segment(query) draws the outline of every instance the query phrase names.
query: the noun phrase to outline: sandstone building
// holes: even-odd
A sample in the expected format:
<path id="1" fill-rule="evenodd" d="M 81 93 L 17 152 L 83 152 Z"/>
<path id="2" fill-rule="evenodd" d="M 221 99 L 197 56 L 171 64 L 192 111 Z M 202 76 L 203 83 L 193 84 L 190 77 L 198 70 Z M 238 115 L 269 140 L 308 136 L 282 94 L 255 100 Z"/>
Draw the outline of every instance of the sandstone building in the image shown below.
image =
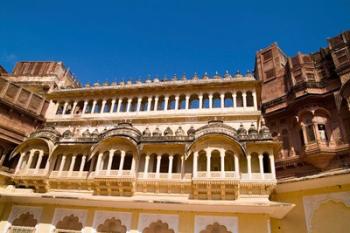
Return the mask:
<path id="1" fill-rule="evenodd" d="M 1 217 L 0 232 L 144 232 L 148 233 L 179 232 L 211 233 L 280 232 L 328 232 L 330 225 L 333 232 L 342 232 L 349 227 L 350 205 L 349 143 L 350 139 L 350 32 L 346 32 L 328 40 L 328 47 L 312 54 L 300 54 L 291 58 L 286 56 L 276 44 L 257 52 L 255 73 L 214 75 L 212 76 L 174 77 L 170 80 L 148 79 L 143 82 L 98 83 L 82 87 L 61 63 L 49 62 L 19 62 L 11 75 L 1 68 L 0 87 L 0 109 L 5 123 L 13 120 L 15 124 L 4 123 L 0 128 L 16 132 L 16 141 L 1 135 L 3 168 L 1 173 L 0 202 Z M 30 104 L 34 95 L 41 100 L 39 104 Z M 27 122 L 25 127 L 18 127 L 19 123 Z"/>

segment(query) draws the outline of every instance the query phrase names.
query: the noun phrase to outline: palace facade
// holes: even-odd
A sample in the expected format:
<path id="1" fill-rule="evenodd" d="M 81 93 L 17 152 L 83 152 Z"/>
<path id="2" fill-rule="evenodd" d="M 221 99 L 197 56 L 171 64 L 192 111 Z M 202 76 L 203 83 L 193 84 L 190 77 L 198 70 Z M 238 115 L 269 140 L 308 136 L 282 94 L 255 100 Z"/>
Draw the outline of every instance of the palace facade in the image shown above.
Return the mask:
<path id="1" fill-rule="evenodd" d="M 0 232 L 9 233 L 50 232 L 54 233 L 103 232 L 188 233 L 311 232 L 343 232 L 350 227 L 347 220 L 350 216 L 350 145 L 350 31 L 329 39 L 328 47 L 313 54 L 300 54 L 292 58 L 287 57 L 276 44 L 257 52 L 255 73 L 214 75 L 172 77 L 167 80 L 155 79 L 135 82 L 106 83 L 81 86 L 60 62 L 19 62 L 11 74 L 0 68 L 0 108 L 3 120 L 0 125 L 1 132 L 8 128 L 16 132 L 16 141 L 5 134 L 0 134 L 1 145 Z"/>

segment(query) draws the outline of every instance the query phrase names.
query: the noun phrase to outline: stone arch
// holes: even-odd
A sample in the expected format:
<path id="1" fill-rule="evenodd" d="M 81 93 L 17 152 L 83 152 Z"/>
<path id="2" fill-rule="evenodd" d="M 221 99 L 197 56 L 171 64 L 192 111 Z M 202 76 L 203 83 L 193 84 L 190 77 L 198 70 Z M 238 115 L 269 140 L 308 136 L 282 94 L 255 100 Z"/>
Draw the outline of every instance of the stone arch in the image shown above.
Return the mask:
<path id="1" fill-rule="evenodd" d="M 76 216 L 72 214 L 68 216 L 66 216 L 60 221 L 56 224 L 56 228 L 59 229 L 68 230 L 72 230 L 79 231 L 83 228 L 83 224 L 79 221 L 79 217 Z"/>
<path id="2" fill-rule="evenodd" d="M 115 218 L 115 217 L 111 217 L 113 218 L 106 219 L 103 224 L 100 224 L 97 228 L 97 232 L 102 233 L 126 233 L 127 229 L 126 226 L 121 223 L 121 220 Z"/>
<path id="3" fill-rule="evenodd" d="M 35 227 L 38 221 L 35 219 L 34 215 L 29 212 L 27 212 L 20 215 L 20 216 L 15 219 L 14 220 L 12 223 L 13 226 L 18 226 L 31 227 Z"/>
<path id="4" fill-rule="evenodd" d="M 227 229 L 226 226 L 222 225 L 218 224 L 220 223 L 214 222 L 213 224 L 207 225 L 205 229 L 199 232 L 202 233 L 233 233 Z"/>
<path id="5" fill-rule="evenodd" d="M 200 107 L 199 104 L 199 98 L 197 94 L 193 94 L 190 96 L 189 103 L 189 108 L 192 109 L 198 109 Z"/>
<path id="6" fill-rule="evenodd" d="M 153 222 L 141 232 L 144 233 L 174 233 L 176 232 L 172 229 L 168 227 L 170 226 L 168 224 L 161 221 L 161 220 L 157 220 L 159 221 Z"/>

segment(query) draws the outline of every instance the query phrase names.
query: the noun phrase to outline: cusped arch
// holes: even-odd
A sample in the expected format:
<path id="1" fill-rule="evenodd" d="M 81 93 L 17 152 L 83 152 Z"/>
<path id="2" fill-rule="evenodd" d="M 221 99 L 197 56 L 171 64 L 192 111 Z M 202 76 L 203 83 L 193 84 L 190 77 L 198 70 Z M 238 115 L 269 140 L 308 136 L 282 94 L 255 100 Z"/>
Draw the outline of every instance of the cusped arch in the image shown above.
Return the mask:
<path id="1" fill-rule="evenodd" d="M 27 151 L 31 149 L 43 149 L 45 154 L 46 152 L 50 157 L 55 147 L 56 147 L 52 141 L 41 138 L 30 138 L 25 141 L 17 146 L 12 152 L 10 156 L 10 160 L 11 159 L 19 153 L 21 153 Z"/>
<path id="2" fill-rule="evenodd" d="M 202 233 L 233 233 L 227 229 L 226 226 L 222 225 L 218 224 L 220 223 L 214 222 L 213 224 L 207 225 L 205 229 L 199 232 Z"/>
<path id="3" fill-rule="evenodd" d="M 155 222 L 152 222 L 149 226 L 144 229 L 142 233 L 175 233 L 175 231 L 173 229 L 169 228 L 169 225 L 167 223 L 163 222 L 160 220 L 159 220 Z"/>
<path id="4" fill-rule="evenodd" d="M 76 216 L 72 214 L 68 216 L 66 216 L 60 221 L 56 224 L 56 228 L 58 229 L 71 230 L 79 231 L 83 228 L 83 224 L 80 222 L 79 217 Z"/>
<path id="5" fill-rule="evenodd" d="M 127 229 L 125 225 L 122 224 L 121 220 L 115 218 L 115 217 L 111 217 L 113 218 L 106 219 L 103 224 L 100 224 L 97 228 L 97 232 L 102 233 L 126 233 Z"/>
<path id="6" fill-rule="evenodd" d="M 35 219 L 34 215 L 29 212 L 27 212 L 20 215 L 20 216 L 13 220 L 12 225 L 17 226 L 31 227 L 35 227 L 38 221 L 39 220 Z"/>
<path id="7" fill-rule="evenodd" d="M 111 137 L 123 137 L 128 138 L 138 144 L 140 140 L 140 138 L 142 134 L 139 130 L 132 126 L 132 124 L 127 122 L 122 122 L 124 123 L 120 123 L 115 127 L 111 129 L 105 131 L 100 135 L 102 139 L 110 138 Z"/>

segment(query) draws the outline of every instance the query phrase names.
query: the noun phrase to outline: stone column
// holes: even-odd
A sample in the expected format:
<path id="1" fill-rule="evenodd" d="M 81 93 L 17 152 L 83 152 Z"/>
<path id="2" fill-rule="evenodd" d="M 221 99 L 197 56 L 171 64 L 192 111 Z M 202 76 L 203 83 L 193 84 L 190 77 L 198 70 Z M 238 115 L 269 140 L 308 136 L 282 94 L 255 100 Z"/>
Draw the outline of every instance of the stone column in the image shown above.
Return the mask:
<path id="1" fill-rule="evenodd" d="M 180 109 L 178 108 L 179 106 L 178 107 L 179 103 L 179 96 L 175 96 L 175 110 L 176 110 Z"/>
<path id="2" fill-rule="evenodd" d="M 116 100 L 114 99 L 112 99 L 111 104 L 110 113 L 114 113 L 113 112 L 115 106 Z"/>
<path id="3" fill-rule="evenodd" d="M 131 104 L 132 100 L 130 97 L 127 102 L 127 108 L 126 112 L 130 112 Z"/>
<path id="4" fill-rule="evenodd" d="M 30 150 L 30 155 L 29 156 L 28 163 L 26 165 L 26 170 L 29 170 L 32 162 L 35 151 L 36 150 L 31 149 L 33 150 Z"/>
<path id="5" fill-rule="evenodd" d="M 98 100 L 93 100 L 93 106 L 92 104 L 91 114 L 94 114 L 95 109 L 97 101 Z"/>
<path id="6" fill-rule="evenodd" d="M 234 92 L 232 96 L 233 98 L 233 108 L 236 108 L 237 106 L 237 99 L 236 92 Z"/>
<path id="7" fill-rule="evenodd" d="M 93 170 L 96 159 L 96 156 L 93 156 L 91 159 L 91 161 L 89 169 L 89 173 L 91 173 Z"/>
<path id="8" fill-rule="evenodd" d="M 224 105 L 224 99 L 225 95 L 223 94 L 220 95 L 221 105 L 222 110 L 225 106 Z"/>
<path id="9" fill-rule="evenodd" d="M 200 95 L 198 96 L 199 100 L 199 109 L 202 109 L 203 101 L 203 95 Z"/>
<path id="10" fill-rule="evenodd" d="M 273 178 L 275 179 L 276 178 L 275 169 L 274 155 L 272 153 L 270 156 L 269 154 L 270 165 L 272 177 Z"/>
<path id="11" fill-rule="evenodd" d="M 198 164 L 198 155 L 199 155 L 198 151 L 195 151 L 193 154 L 193 177 L 196 178 L 197 178 Z"/>
<path id="12" fill-rule="evenodd" d="M 41 149 L 39 152 L 39 157 L 35 168 L 35 172 L 33 173 L 38 173 L 38 172 L 40 168 L 40 164 L 41 164 L 44 153 L 43 149 L 42 151 Z"/>
<path id="13" fill-rule="evenodd" d="M 86 101 L 85 99 L 84 104 L 82 112 L 82 116 L 83 115 L 85 114 L 88 103 L 87 99 Z"/>
<path id="14" fill-rule="evenodd" d="M 100 171 L 100 167 L 101 161 L 103 154 L 101 151 L 98 156 L 96 167 L 95 174 L 98 175 Z"/>
<path id="15" fill-rule="evenodd" d="M 234 167 L 235 171 L 235 176 L 238 176 L 240 171 L 239 170 L 239 159 L 237 154 L 234 154 L 234 159 L 235 169 Z"/>
<path id="16" fill-rule="evenodd" d="M 71 115 L 73 115 L 76 107 L 77 105 L 77 101 L 74 101 L 73 106 L 71 111 Z"/>
<path id="17" fill-rule="evenodd" d="M 1 156 L 0 163 L 0 167 L 2 167 L 3 163 L 4 163 L 5 157 L 7 155 L 3 154 Z M 21 156 L 20 155 L 20 157 L 21 157 Z"/>
<path id="18" fill-rule="evenodd" d="M 158 98 L 156 95 L 155 100 L 154 111 L 158 111 Z"/>
<path id="19" fill-rule="evenodd" d="M 140 112 L 141 105 L 142 99 L 143 98 L 139 97 L 137 103 L 137 107 L 136 111 L 139 112 Z"/>
<path id="20" fill-rule="evenodd" d="M 206 150 L 205 148 L 207 160 L 206 172 L 206 176 L 209 177 L 210 177 L 211 167 L 211 154 L 212 150 L 209 148 L 207 148 Z"/>
<path id="21" fill-rule="evenodd" d="M 168 178 L 171 179 L 172 178 L 172 174 L 173 162 L 173 157 L 174 159 L 173 155 L 170 155 L 169 157 L 169 161 L 168 174 Z"/>
<path id="22" fill-rule="evenodd" d="M 107 101 L 104 99 L 102 102 L 102 107 L 101 105 L 100 113 L 104 113 L 104 109 Z"/>
<path id="23" fill-rule="evenodd" d="M 65 164 L 66 156 L 67 155 L 62 155 L 62 158 L 60 162 L 61 162 L 60 165 L 58 173 L 58 177 L 59 175 L 60 177 L 63 170 Z"/>
<path id="24" fill-rule="evenodd" d="M 246 96 L 246 92 L 244 92 L 242 93 L 243 103 L 243 108 L 245 109 L 247 106 Z"/>
<path id="25" fill-rule="evenodd" d="M 72 158 L 69 170 L 69 176 L 71 176 L 75 165 L 76 155 L 75 153 L 72 157 Z"/>
<path id="26" fill-rule="evenodd" d="M 260 171 L 261 179 L 264 179 L 264 174 L 263 159 L 263 155 L 261 154 L 258 156 L 259 160 L 259 165 Z"/>
<path id="27" fill-rule="evenodd" d="M 145 164 L 143 178 L 147 178 L 148 174 L 148 170 L 150 157 L 149 155 L 146 155 L 145 160 Z"/>
<path id="28" fill-rule="evenodd" d="M 249 153 L 247 156 L 247 170 L 249 179 L 253 178 L 252 177 L 251 164 L 251 156 Z"/>
<path id="29" fill-rule="evenodd" d="M 109 150 L 108 164 L 107 167 L 107 175 L 110 175 L 112 163 L 114 155 L 115 150 Z"/>
<path id="30" fill-rule="evenodd" d="M 118 99 L 118 102 L 117 111 L 119 114 L 121 106 L 122 102 L 122 99 Z"/>
<path id="31" fill-rule="evenodd" d="M 122 175 L 123 168 L 124 164 L 125 156 L 126 155 L 125 151 L 121 151 L 121 157 L 119 166 L 118 175 L 118 176 Z"/>
<path id="32" fill-rule="evenodd" d="M 209 109 L 212 109 L 213 105 L 212 107 L 212 103 L 213 95 L 211 94 L 208 95 L 209 99 Z"/>
<path id="33" fill-rule="evenodd" d="M 18 163 L 16 167 L 15 172 L 16 173 L 20 170 L 23 159 L 25 155 L 25 152 L 22 152 L 19 159 Z M 5 158 L 5 153 L 2 157 L 2 159 Z"/>
<path id="34" fill-rule="evenodd" d="M 255 89 L 252 93 L 253 99 L 253 106 L 256 111 L 257 109 L 257 101 L 256 96 L 256 92 Z"/>
<path id="35" fill-rule="evenodd" d="M 225 149 L 221 149 L 219 150 L 220 154 L 220 165 L 221 177 L 224 178 L 225 176 Z"/>
<path id="36" fill-rule="evenodd" d="M 83 176 L 82 175 L 86 161 L 86 155 L 83 155 L 82 158 L 79 170 L 79 176 Z"/>
<path id="37" fill-rule="evenodd" d="M 63 116 L 66 112 L 68 104 L 68 102 L 65 102 L 64 105 L 62 113 Z"/>
<path id="38" fill-rule="evenodd" d="M 185 100 L 185 109 L 188 110 L 189 108 L 189 102 L 190 96 L 186 95 Z"/>
<path id="39" fill-rule="evenodd" d="M 164 111 L 167 111 L 168 109 L 168 102 L 169 98 L 170 97 L 166 96 L 164 98 Z"/>
<path id="40" fill-rule="evenodd" d="M 156 172 L 156 177 L 159 178 L 160 169 L 161 159 L 162 156 L 160 155 L 157 156 Z"/>
<path id="41" fill-rule="evenodd" d="M 147 108 L 147 112 L 150 112 L 151 110 L 152 97 L 149 97 L 148 100 Z"/>

